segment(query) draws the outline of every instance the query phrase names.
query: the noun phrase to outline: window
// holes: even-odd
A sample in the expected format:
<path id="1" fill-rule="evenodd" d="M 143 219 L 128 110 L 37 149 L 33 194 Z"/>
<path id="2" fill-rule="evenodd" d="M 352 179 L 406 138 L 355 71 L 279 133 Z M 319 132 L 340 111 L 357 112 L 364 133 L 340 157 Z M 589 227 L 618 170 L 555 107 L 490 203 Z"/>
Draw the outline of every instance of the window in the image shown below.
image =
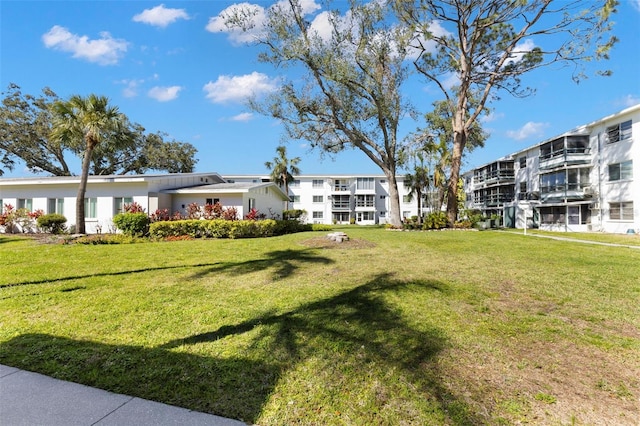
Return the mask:
<path id="1" fill-rule="evenodd" d="M 622 123 L 617 124 L 613 126 L 607 127 L 606 131 L 607 135 L 607 143 L 614 143 L 623 140 L 631 138 L 632 134 L 632 122 L 633 121 L 629 120 Z"/>
<path id="2" fill-rule="evenodd" d="M 295 203 L 299 203 L 300 201 L 300 195 L 294 195 L 291 197 L 291 201 Z"/>
<path id="3" fill-rule="evenodd" d="M 323 180 L 319 179 L 313 179 L 312 182 L 312 187 L 315 188 L 323 188 L 324 182 Z"/>
<path id="4" fill-rule="evenodd" d="M 314 195 L 313 198 L 313 202 L 316 203 L 323 203 L 323 196 L 321 195 Z"/>
<path id="5" fill-rule="evenodd" d="M 557 206 L 555 207 L 540 207 L 541 221 L 544 224 L 565 224 L 566 207 L 562 206 Z"/>
<path id="6" fill-rule="evenodd" d="M 299 187 L 300 185 L 300 180 L 296 179 L 289 183 L 289 187 Z"/>
<path id="7" fill-rule="evenodd" d="M 312 218 L 315 219 L 323 219 L 323 211 L 313 211 L 312 214 Z"/>
<path id="8" fill-rule="evenodd" d="M 253 198 L 249 198 L 248 201 L 248 209 L 251 210 L 255 208 L 256 204 L 256 200 Z"/>
<path id="9" fill-rule="evenodd" d="M 410 195 L 403 195 L 403 203 L 411 203 L 412 199 L 412 196 Z"/>
<path id="10" fill-rule="evenodd" d="M 386 197 L 385 195 L 380 195 L 380 199 L 384 200 Z"/>
<path id="11" fill-rule="evenodd" d="M 608 166 L 609 176 L 609 181 L 627 180 L 632 178 L 633 165 L 631 160 L 621 163 L 611 164 Z"/>
<path id="12" fill-rule="evenodd" d="M 520 157 L 519 160 L 519 167 L 522 168 L 526 168 L 527 164 L 527 158 L 525 157 Z"/>
<path id="13" fill-rule="evenodd" d="M 54 213 L 60 214 L 64 214 L 64 199 L 62 198 L 51 198 L 49 199 L 48 200 L 47 211 L 49 214 Z"/>
<path id="14" fill-rule="evenodd" d="M 402 213 L 402 217 L 405 219 L 410 218 L 411 216 L 411 212 L 409 211 L 403 211 Z"/>
<path id="15" fill-rule="evenodd" d="M 93 219 L 97 218 L 97 198 L 85 198 L 85 218 L 88 219 Z"/>
<path id="16" fill-rule="evenodd" d="M 373 190 L 374 188 L 374 178 L 357 178 L 357 183 L 356 181 L 357 186 L 357 190 Z"/>
<path id="17" fill-rule="evenodd" d="M 381 211 L 380 213 L 379 211 L 379 216 L 381 219 L 386 218 L 386 211 Z"/>
<path id="18" fill-rule="evenodd" d="M 375 213 L 373 212 L 358 212 L 356 215 L 356 219 L 358 222 L 365 221 L 374 221 L 375 219 Z"/>
<path id="19" fill-rule="evenodd" d="M 333 191 L 339 192 L 342 191 L 349 191 L 349 180 L 345 179 L 335 179 L 334 182 L 334 186 Z"/>
<path id="20" fill-rule="evenodd" d="M 17 202 L 17 209 L 25 209 L 29 211 L 33 211 L 33 200 L 31 199 L 18 199 Z"/>
<path id="21" fill-rule="evenodd" d="M 573 224 L 580 224 L 580 206 L 568 206 L 568 224 L 572 225 Z"/>
<path id="22" fill-rule="evenodd" d="M 609 216 L 611 220 L 621 220 L 628 221 L 634 219 L 633 202 L 613 202 L 609 204 Z"/>
<path id="23" fill-rule="evenodd" d="M 375 197 L 374 195 L 357 195 L 356 200 L 356 207 L 374 207 Z"/>
<path id="24" fill-rule="evenodd" d="M 125 205 L 130 204 L 134 201 L 132 197 L 114 197 L 114 214 L 123 213 L 125 208 Z"/>
<path id="25" fill-rule="evenodd" d="M 332 202 L 332 208 L 335 209 L 350 209 L 351 204 L 350 197 L 349 195 L 337 195 L 333 197 Z"/>

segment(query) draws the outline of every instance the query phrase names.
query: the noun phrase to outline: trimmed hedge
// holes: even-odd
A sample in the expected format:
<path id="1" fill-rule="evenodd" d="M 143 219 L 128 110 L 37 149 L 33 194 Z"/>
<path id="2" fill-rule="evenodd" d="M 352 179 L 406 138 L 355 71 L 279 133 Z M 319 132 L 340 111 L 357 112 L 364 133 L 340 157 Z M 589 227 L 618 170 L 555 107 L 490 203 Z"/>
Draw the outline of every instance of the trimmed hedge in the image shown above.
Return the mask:
<path id="1" fill-rule="evenodd" d="M 121 230 L 126 236 L 144 236 L 147 232 L 150 220 L 146 213 L 138 212 L 136 213 L 119 213 L 113 217 L 113 222 L 117 228 Z"/>
<path id="2" fill-rule="evenodd" d="M 59 234 L 65 232 L 65 224 L 67 221 L 66 217 L 60 214 L 52 213 L 50 214 L 46 214 L 38 217 L 36 220 L 37 225 L 46 232 L 54 234 Z"/>
<path id="3" fill-rule="evenodd" d="M 161 239 L 183 236 L 188 236 L 194 238 L 252 238 L 267 237 L 305 231 L 309 231 L 313 229 L 311 225 L 300 224 L 299 222 L 290 220 L 278 220 L 268 219 L 256 221 L 251 220 L 235 221 L 231 221 L 222 219 L 204 220 L 194 219 L 190 220 L 166 221 L 154 222 L 149 226 L 149 237 Z"/>

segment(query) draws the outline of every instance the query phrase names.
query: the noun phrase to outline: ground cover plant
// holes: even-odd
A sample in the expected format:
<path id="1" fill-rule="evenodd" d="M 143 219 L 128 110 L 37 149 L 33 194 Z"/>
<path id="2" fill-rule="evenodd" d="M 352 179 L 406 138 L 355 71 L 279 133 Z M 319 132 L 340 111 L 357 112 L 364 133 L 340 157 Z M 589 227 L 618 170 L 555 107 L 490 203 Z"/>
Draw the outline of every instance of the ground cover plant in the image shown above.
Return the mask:
<path id="1" fill-rule="evenodd" d="M 513 233 L 462 231 L 410 232 L 347 226 L 348 243 L 330 243 L 309 232 L 260 239 L 168 241 L 121 245 L 47 244 L 19 236 L 0 235 L 0 363 L 118 392 L 260 424 L 420 424 L 638 424 L 640 388 L 640 250 L 553 240 Z"/>

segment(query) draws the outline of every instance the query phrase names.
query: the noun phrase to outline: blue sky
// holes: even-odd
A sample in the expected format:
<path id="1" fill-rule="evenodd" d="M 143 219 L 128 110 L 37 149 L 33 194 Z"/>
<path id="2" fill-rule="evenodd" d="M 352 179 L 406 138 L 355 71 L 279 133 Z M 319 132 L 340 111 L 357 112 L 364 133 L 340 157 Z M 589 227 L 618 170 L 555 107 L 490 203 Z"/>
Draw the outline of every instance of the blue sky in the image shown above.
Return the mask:
<path id="1" fill-rule="evenodd" d="M 24 93 L 39 94 L 46 85 L 64 99 L 73 94 L 87 95 L 91 93 L 105 96 L 133 121 L 141 124 L 150 132 L 163 131 L 176 140 L 191 143 L 198 149 L 196 171 L 226 174 L 267 174 L 264 162 L 272 159 L 283 135 L 281 126 L 271 118 L 252 113 L 243 102 L 250 93 L 265 93 L 277 87 L 280 71 L 257 61 L 258 47 L 244 45 L 232 34 L 218 30 L 216 17 L 235 2 L 221 1 L 61 1 L 0 0 L 0 85 L 4 92 L 10 82 L 18 84 Z M 538 90 L 534 96 L 519 100 L 502 93 L 501 100 L 492 104 L 494 111 L 483 127 L 492 134 L 484 147 L 466 155 L 464 169 L 469 169 L 633 105 L 640 103 L 640 0 L 621 0 L 614 31 L 620 42 L 614 47 L 609 62 L 593 64 L 613 70 L 612 77 L 592 77 L 578 84 L 571 80 L 571 69 L 543 69 L 523 77 L 523 83 Z M 323 158 L 300 141 L 290 141 L 287 145 L 289 157 L 300 156 L 302 173 L 365 174 L 382 172 L 359 151 L 347 151 L 334 158 Z M 423 108 L 435 100 L 438 92 L 417 77 L 409 88 L 416 106 Z M 30 176 L 29 172 L 20 167 L 4 176 Z M 421 122 L 404 125 L 404 131 L 414 130 Z M 273 2 L 253 1 L 267 8 Z M 305 0 L 311 11 L 314 0 Z M 309 17 L 317 16 L 320 10 L 315 10 Z"/>

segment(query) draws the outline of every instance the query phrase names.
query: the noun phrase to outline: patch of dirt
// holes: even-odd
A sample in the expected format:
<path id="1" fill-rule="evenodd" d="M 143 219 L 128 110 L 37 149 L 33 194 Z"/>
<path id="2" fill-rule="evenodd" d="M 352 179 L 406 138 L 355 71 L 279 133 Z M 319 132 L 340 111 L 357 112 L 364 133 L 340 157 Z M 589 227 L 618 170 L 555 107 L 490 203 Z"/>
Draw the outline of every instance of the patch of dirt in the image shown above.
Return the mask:
<path id="1" fill-rule="evenodd" d="M 299 242 L 303 245 L 311 248 L 332 249 L 356 249 L 371 248 L 376 246 L 376 244 L 366 240 L 358 239 L 350 239 L 346 241 L 341 242 L 337 242 L 329 239 L 325 237 L 316 237 L 311 239 Z"/>

